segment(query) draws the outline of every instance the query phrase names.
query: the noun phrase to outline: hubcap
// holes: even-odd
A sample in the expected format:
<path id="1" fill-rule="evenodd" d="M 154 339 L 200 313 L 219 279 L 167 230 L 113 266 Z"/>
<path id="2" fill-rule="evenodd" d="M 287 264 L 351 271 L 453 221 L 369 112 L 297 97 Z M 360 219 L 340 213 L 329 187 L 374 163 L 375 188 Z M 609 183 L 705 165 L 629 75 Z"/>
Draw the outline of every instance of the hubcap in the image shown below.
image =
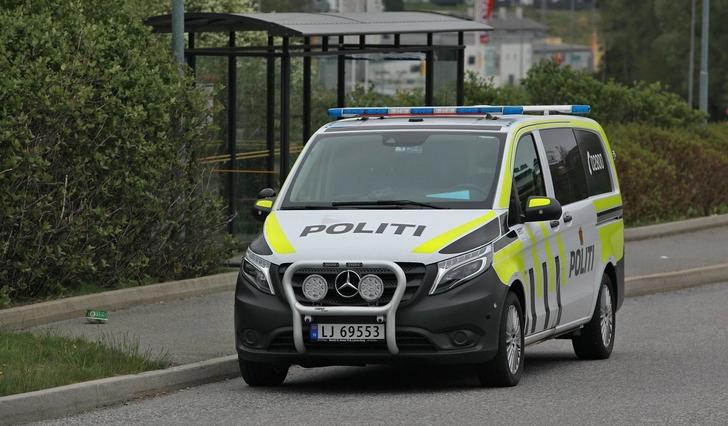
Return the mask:
<path id="1" fill-rule="evenodd" d="M 609 289 L 606 285 L 603 285 L 601 289 L 600 300 L 600 320 L 602 340 L 604 347 L 608 347 L 611 341 L 614 324 L 614 322 L 611 295 Z"/>
<path id="2" fill-rule="evenodd" d="M 508 309 L 506 323 L 506 351 L 509 369 L 511 374 L 515 374 L 518 370 L 522 353 L 522 348 L 521 327 L 520 320 L 517 309 L 514 305 L 510 305 Z"/>

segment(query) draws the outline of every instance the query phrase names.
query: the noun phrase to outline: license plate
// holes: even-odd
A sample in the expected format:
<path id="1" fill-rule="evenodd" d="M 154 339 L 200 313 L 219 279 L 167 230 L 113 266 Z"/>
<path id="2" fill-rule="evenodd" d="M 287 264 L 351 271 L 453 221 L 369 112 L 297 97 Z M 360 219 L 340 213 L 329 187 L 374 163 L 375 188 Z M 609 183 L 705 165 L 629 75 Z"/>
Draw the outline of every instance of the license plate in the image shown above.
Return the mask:
<path id="1" fill-rule="evenodd" d="M 384 324 L 312 324 L 310 327 L 310 341 L 377 341 L 385 339 L 385 328 Z"/>

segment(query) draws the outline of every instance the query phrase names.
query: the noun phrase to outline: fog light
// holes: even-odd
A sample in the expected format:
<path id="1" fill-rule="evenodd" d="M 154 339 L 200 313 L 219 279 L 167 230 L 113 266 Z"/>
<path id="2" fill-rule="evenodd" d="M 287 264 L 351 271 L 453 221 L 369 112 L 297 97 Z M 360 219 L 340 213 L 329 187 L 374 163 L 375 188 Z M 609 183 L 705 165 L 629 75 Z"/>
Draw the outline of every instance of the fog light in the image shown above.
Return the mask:
<path id="1" fill-rule="evenodd" d="M 470 343 L 471 341 L 469 334 L 463 330 L 459 330 L 454 332 L 450 334 L 451 341 L 457 346 L 464 346 Z"/>
<path id="2" fill-rule="evenodd" d="M 365 301 L 369 302 L 373 302 L 379 299 L 383 295 L 384 291 L 384 284 L 381 278 L 375 275 L 368 274 L 361 278 L 358 289 L 360 295 Z"/>
<path id="3" fill-rule="evenodd" d="M 255 346 L 257 345 L 259 340 L 259 336 L 258 332 L 252 329 L 246 329 L 243 333 L 243 340 L 247 347 L 248 346 Z"/>
<path id="4" fill-rule="evenodd" d="M 328 291 L 328 284 L 326 280 L 320 275 L 314 274 L 306 277 L 302 284 L 302 290 L 305 297 L 309 300 L 314 302 L 318 302 L 324 299 Z"/>

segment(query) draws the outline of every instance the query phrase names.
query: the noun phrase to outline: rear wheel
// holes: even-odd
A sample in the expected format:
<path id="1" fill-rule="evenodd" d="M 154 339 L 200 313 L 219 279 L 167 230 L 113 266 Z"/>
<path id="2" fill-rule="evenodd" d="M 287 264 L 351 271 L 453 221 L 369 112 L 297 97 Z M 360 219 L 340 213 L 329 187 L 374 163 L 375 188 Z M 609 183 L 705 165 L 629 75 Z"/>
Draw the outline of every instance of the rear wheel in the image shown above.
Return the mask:
<path id="1" fill-rule="evenodd" d="M 524 360 L 524 352 L 523 311 L 519 300 L 514 293 L 508 293 L 502 313 L 499 335 L 499 348 L 495 357 L 490 361 L 477 367 L 478 375 L 482 386 L 508 387 L 517 385 L 523 372 Z"/>
<path id="2" fill-rule="evenodd" d="M 239 358 L 239 363 L 241 374 L 244 380 L 248 385 L 253 387 L 264 386 L 277 386 L 282 384 L 287 376 L 288 368 L 287 366 L 283 367 L 270 364 L 247 361 Z"/>
<path id="3" fill-rule="evenodd" d="M 572 342 L 574 350 L 578 358 L 583 359 L 607 359 L 611 354 L 614 343 L 616 320 L 614 307 L 613 286 L 610 278 L 605 273 L 602 280 L 596 305 L 592 318 L 582 329 L 580 335 L 572 338 Z"/>

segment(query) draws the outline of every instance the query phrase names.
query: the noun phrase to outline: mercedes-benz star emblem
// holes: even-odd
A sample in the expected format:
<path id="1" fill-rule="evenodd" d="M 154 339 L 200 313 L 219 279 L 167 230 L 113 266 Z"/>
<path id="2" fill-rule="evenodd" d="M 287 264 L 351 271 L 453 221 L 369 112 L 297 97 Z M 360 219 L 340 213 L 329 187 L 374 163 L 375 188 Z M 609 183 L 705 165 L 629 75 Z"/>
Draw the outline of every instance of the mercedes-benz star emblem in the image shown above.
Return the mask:
<path id="1" fill-rule="evenodd" d="M 338 294 L 345 298 L 350 298 L 356 296 L 358 293 L 358 287 L 360 280 L 360 276 L 355 272 L 351 270 L 345 270 L 338 274 L 335 279 L 335 288 Z"/>

